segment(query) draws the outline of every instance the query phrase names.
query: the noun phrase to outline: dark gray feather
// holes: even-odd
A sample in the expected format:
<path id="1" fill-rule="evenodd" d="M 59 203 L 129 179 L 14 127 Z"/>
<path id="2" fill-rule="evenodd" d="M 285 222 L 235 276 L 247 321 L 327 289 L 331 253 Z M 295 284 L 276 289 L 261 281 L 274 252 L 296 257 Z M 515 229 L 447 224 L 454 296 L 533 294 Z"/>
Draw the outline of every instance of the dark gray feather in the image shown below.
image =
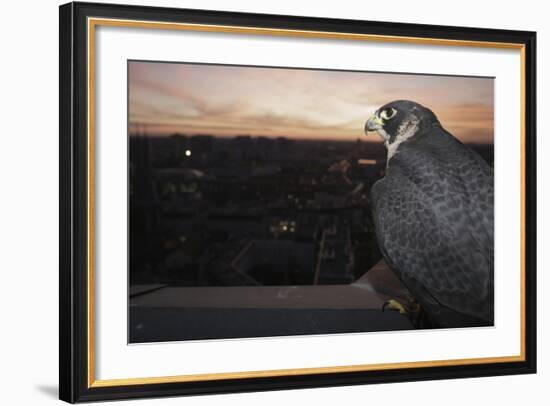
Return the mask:
<path id="1" fill-rule="evenodd" d="M 474 152 L 457 140 L 437 124 L 428 131 L 424 131 L 400 146 L 398 152 L 390 159 L 385 177 L 374 185 L 371 192 L 373 212 L 379 245 L 386 260 L 423 306 L 435 323 L 441 326 L 481 325 L 493 323 L 493 243 L 494 239 L 493 222 L 493 170 Z"/>

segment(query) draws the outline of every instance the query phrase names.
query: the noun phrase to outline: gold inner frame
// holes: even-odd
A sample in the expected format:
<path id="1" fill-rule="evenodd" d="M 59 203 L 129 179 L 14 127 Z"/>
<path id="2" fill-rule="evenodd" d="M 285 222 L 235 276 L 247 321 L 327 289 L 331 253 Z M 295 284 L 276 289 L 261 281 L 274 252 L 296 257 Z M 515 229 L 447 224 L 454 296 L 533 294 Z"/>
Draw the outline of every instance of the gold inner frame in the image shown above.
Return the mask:
<path id="1" fill-rule="evenodd" d="M 88 388 L 168 383 L 268 377 L 273 377 L 351 372 L 387 370 L 402 368 L 414 368 L 521 362 L 526 360 L 525 313 L 525 136 L 526 128 L 525 113 L 525 44 L 494 42 L 380 35 L 267 28 L 200 24 L 175 23 L 99 18 L 88 18 L 87 26 L 88 108 L 88 191 L 88 268 L 87 273 L 88 301 Z M 228 372 L 152 377 L 97 380 L 95 376 L 95 326 L 94 305 L 95 293 L 94 230 L 95 152 L 95 30 L 96 26 L 106 26 L 206 32 L 232 33 L 254 35 L 353 40 L 379 42 L 407 43 L 427 45 L 509 49 L 520 50 L 521 78 L 521 99 L 520 103 L 521 113 L 521 147 L 520 151 L 521 175 L 521 230 L 520 309 L 520 355 L 493 357 L 373 364 L 251 371 Z"/>

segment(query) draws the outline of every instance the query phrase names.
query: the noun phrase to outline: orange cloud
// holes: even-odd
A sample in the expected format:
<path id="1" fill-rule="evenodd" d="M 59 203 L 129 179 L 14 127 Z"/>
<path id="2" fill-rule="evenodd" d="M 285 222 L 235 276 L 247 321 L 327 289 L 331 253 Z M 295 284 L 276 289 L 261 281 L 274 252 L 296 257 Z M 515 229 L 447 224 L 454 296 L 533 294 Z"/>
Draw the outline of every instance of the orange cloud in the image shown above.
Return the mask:
<path id="1" fill-rule="evenodd" d="M 151 134 L 186 133 L 208 133 L 221 136 L 229 136 L 242 134 L 307 138 L 355 139 L 363 136 L 363 126 L 368 116 L 381 105 L 396 99 L 412 99 L 432 109 L 446 128 L 465 142 L 491 143 L 493 139 L 493 80 L 489 78 L 478 78 L 380 73 L 228 66 L 218 65 L 184 64 L 131 61 L 129 68 L 129 129 L 145 124 Z"/>

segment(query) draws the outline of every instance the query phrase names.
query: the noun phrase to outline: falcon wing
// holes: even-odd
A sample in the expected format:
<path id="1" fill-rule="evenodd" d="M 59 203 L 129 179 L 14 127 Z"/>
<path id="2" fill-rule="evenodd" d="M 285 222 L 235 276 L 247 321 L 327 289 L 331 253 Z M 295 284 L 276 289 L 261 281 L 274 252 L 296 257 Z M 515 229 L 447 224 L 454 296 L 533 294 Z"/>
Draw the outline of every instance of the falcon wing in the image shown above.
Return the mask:
<path id="1" fill-rule="evenodd" d="M 371 193 L 374 219 L 380 248 L 386 260 L 419 301 L 434 318 L 441 316 L 441 322 L 451 311 L 492 322 L 493 269 L 492 254 L 487 252 L 485 237 L 479 237 L 479 225 L 465 206 L 466 195 L 459 193 L 461 180 L 445 178 L 447 182 L 451 182 L 450 188 L 459 189 L 455 195 L 438 191 L 435 185 L 432 190 L 420 186 L 396 166 L 388 169 L 386 177 L 375 184 Z M 439 174 L 433 180 L 437 184 Z"/>

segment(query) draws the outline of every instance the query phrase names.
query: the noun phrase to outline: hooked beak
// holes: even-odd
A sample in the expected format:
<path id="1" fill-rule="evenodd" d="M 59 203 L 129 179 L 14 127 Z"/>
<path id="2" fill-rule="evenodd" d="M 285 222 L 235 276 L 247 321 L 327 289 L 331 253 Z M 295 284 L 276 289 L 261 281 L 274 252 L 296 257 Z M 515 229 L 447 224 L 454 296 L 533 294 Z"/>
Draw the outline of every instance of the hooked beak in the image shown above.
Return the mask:
<path id="1" fill-rule="evenodd" d="M 366 132 L 367 136 L 369 131 L 375 131 L 380 129 L 383 127 L 383 123 L 381 119 L 377 116 L 374 113 L 367 121 L 365 125 L 365 134 Z"/>

